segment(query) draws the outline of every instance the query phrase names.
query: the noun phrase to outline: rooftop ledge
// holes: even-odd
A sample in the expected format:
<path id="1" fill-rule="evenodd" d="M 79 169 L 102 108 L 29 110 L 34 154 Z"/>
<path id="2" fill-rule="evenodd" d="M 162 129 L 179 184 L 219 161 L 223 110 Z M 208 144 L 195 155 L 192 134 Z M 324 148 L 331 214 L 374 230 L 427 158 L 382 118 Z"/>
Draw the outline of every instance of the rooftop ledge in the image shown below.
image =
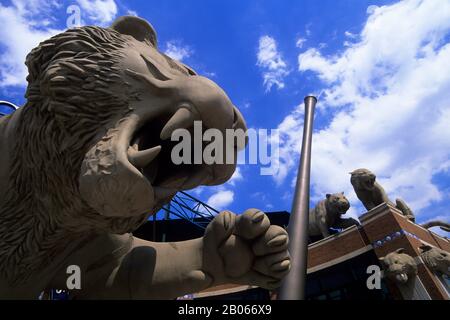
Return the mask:
<path id="1" fill-rule="evenodd" d="M 347 228 L 338 233 L 334 234 L 322 239 L 308 245 L 308 249 L 310 249 L 321 245 L 327 242 L 333 241 L 337 239 L 346 235 L 347 234 L 352 232 L 353 231 L 358 230 L 358 226 L 353 225 L 353 226 Z"/>
<path id="2" fill-rule="evenodd" d="M 360 216 L 359 217 L 362 226 L 363 226 L 374 220 L 375 220 L 381 216 L 390 212 L 399 216 L 403 219 L 408 223 L 416 227 L 433 234 L 433 236 L 437 237 L 445 241 L 450 242 L 448 238 L 442 236 L 430 230 L 423 227 L 419 224 L 413 222 L 406 218 L 401 211 L 394 206 L 390 204 L 386 203 L 382 203 Z"/>

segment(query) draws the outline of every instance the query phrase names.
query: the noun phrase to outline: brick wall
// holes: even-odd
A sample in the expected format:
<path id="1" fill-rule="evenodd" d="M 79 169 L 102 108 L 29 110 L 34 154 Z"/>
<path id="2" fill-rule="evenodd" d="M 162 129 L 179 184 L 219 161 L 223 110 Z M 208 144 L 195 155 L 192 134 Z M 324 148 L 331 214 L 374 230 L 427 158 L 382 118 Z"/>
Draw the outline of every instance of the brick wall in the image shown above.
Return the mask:
<path id="1" fill-rule="evenodd" d="M 355 251 L 366 247 L 368 243 L 365 242 L 363 237 L 359 231 L 355 226 L 354 228 L 348 229 L 339 234 L 333 235 L 325 239 L 310 245 L 308 249 L 308 268 L 312 268 L 350 254 Z"/>
<path id="2" fill-rule="evenodd" d="M 404 248 L 407 254 L 417 258 L 420 254 L 420 246 L 425 243 L 438 247 L 450 252 L 450 245 L 449 241 L 428 230 L 421 227 L 411 222 L 407 219 L 397 210 L 388 205 L 384 204 L 373 209 L 375 212 L 369 212 L 360 219 L 365 233 L 370 242 L 375 244 L 375 252 L 378 257 L 382 257 L 389 253 L 394 251 L 399 248 Z M 423 264 L 418 264 L 418 274 L 420 278 L 432 299 L 448 299 L 447 295 L 440 286 L 436 275 Z"/>

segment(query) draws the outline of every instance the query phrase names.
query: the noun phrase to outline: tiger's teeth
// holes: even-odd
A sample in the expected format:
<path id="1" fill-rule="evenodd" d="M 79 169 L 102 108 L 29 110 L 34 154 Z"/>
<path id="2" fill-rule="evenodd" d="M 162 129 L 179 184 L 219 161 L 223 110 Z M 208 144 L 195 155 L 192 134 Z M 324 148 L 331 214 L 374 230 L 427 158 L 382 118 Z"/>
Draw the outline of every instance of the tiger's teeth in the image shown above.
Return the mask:
<path id="1" fill-rule="evenodd" d="M 164 140 L 168 139 L 176 129 L 184 129 L 188 128 L 193 125 L 194 117 L 192 112 L 186 108 L 179 108 L 176 112 L 169 120 L 163 128 L 160 134 L 160 139 Z"/>
<path id="2" fill-rule="evenodd" d="M 397 280 L 401 282 L 406 282 L 408 280 L 408 276 L 404 273 L 400 273 L 402 274 L 397 274 L 396 277 Z"/>
<path id="3" fill-rule="evenodd" d="M 129 147 L 128 152 L 128 158 L 131 164 L 138 168 L 143 168 L 149 164 L 152 160 L 154 160 L 161 150 L 161 146 L 157 146 L 152 148 L 140 151 L 138 151 L 134 148 L 133 147 Z"/>

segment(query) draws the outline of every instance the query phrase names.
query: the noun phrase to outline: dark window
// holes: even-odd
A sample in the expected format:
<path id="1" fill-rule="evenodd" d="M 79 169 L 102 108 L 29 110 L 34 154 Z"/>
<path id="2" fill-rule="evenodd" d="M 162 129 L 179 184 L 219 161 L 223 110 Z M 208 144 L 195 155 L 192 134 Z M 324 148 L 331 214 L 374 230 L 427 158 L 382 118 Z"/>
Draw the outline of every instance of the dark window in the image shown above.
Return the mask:
<path id="1" fill-rule="evenodd" d="M 309 274 L 307 278 L 306 293 L 307 299 L 312 300 L 387 300 L 392 298 L 383 280 L 381 280 L 381 289 L 368 290 L 366 283 L 369 276 L 366 272 L 368 265 L 379 265 L 378 259 L 373 251 L 368 252 L 328 268 Z"/>

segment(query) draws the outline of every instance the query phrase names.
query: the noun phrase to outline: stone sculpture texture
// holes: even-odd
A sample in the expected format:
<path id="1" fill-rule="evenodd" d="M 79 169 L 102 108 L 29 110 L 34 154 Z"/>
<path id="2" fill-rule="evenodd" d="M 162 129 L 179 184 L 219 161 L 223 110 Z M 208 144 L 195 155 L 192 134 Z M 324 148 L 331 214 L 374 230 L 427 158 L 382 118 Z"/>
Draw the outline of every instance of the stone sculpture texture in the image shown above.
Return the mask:
<path id="1" fill-rule="evenodd" d="M 238 216 L 225 210 L 211 222 L 202 238 L 174 243 L 153 243 L 133 237 L 130 233 L 144 222 L 177 192 L 201 185 L 218 185 L 229 179 L 235 170 L 235 164 L 190 165 L 174 166 L 170 160 L 171 142 L 168 138 L 176 128 L 190 128 L 195 120 L 201 120 L 206 128 L 246 130 L 245 122 L 224 91 L 212 81 L 195 73 L 192 69 L 158 51 L 155 30 L 145 21 L 136 17 L 121 17 L 108 28 L 88 26 L 69 30 L 43 42 L 27 56 L 26 63 L 29 71 L 25 105 L 13 114 L 0 120 L 0 298 L 36 298 L 42 290 L 53 288 L 65 289 L 68 265 L 78 265 L 81 270 L 81 290 L 72 290 L 71 295 L 78 298 L 172 298 L 224 283 L 250 284 L 274 290 L 289 270 L 290 262 L 287 250 L 288 235 L 283 228 L 271 225 L 266 215 L 257 209 L 251 209 Z"/>
<path id="2" fill-rule="evenodd" d="M 368 211 L 383 203 L 389 204 L 395 207 L 402 212 L 403 215 L 413 222 L 415 222 L 415 216 L 413 212 L 404 200 L 397 198 L 395 206 L 389 199 L 384 189 L 376 180 L 376 175 L 369 170 L 364 168 L 360 168 L 351 172 L 351 183 L 358 198 Z M 427 228 L 438 226 L 445 231 L 450 232 L 450 224 L 446 222 L 437 220 L 433 220 L 421 225 L 422 227 Z"/>
<path id="3" fill-rule="evenodd" d="M 421 256 L 427 266 L 434 272 L 440 275 L 445 275 L 450 277 L 450 254 L 447 252 L 439 248 L 427 245 L 423 245 L 420 247 L 421 251 L 420 257 Z"/>
<path id="4" fill-rule="evenodd" d="M 341 218 L 347 212 L 350 207 L 350 204 L 343 192 L 340 193 L 330 194 L 326 194 L 326 198 L 318 203 L 309 213 L 309 236 L 321 236 L 325 238 L 330 235 L 330 228 L 341 229 L 347 228 L 353 225 L 359 225 L 358 221 L 352 218 Z"/>
<path id="5" fill-rule="evenodd" d="M 380 258 L 380 261 L 383 267 L 385 274 L 387 278 L 400 284 L 406 284 L 410 280 L 414 278 L 417 274 L 417 266 L 414 258 L 409 255 L 405 253 L 405 249 L 399 247 L 396 251 L 389 253 L 384 257 Z"/>
<path id="6" fill-rule="evenodd" d="M 362 169 L 357 169 L 350 173 L 351 175 L 351 183 L 358 198 L 362 202 L 364 206 L 368 211 L 381 204 L 386 203 L 394 205 L 389 199 L 384 189 L 376 180 L 376 175 L 367 169 L 361 168 Z M 411 219 L 414 219 L 412 212 L 403 200 L 397 198 L 396 202 L 400 205 L 397 208 L 406 216 Z"/>

